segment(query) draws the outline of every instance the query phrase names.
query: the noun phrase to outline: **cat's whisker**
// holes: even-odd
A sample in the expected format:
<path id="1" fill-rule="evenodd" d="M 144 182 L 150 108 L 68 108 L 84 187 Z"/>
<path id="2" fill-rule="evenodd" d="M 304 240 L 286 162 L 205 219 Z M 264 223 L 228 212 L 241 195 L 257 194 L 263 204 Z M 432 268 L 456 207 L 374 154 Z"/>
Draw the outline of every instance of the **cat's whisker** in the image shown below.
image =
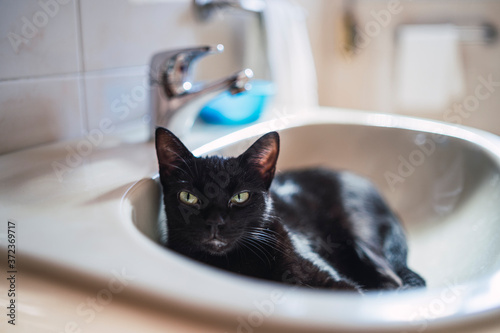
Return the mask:
<path id="1" fill-rule="evenodd" d="M 293 258 L 293 255 L 282 248 L 282 242 L 277 241 L 277 239 L 261 233 L 254 233 L 250 231 L 247 231 L 248 235 L 252 236 L 255 238 L 251 238 L 254 240 L 268 246 L 272 248 L 276 251 L 282 254 L 284 257 Z"/>
<path id="2" fill-rule="evenodd" d="M 266 245 L 270 245 L 270 246 L 275 245 L 269 242 L 267 242 L 263 240 L 250 237 L 244 237 L 241 239 L 243 239 L 253 244 L 257 247 L 264 249 L 265 249 L 264 246 Z"/>
<path id="3" fill-rule="evenodd" d="M 282 235 L 281 235 L 275 231 L 267 228 L 255 227 L 251 227 L 246 229 L 246 232 L 254 236 L 259 240 L 268 242 L 270 244 L 268 245 L 276 246 L 280 244 L 282 239 Z"/>
<path id="4" fill-rule="evenodd" d="M 267 227 L 258 227 L 253 226 L 245 228 L 248 230 L 252 230 L 261 232 L 265 232 L 266 233 L 278 235 L 279 233 Z"/>
<path id="5" fill-rule="evenodd" d="M 247 230 L 252 230 L 265 232 L 267 233 L 278 234 L 277 232 L 269 228 L 263 227 L 257 227 L 251 226 L 253 227 L 247 227 Z"/>
<path id="6" fill-rule="evenodd" d="M 247 233 L 254 239 L 258 241 L 261 241 L 266 244 L 274 246 L 276 242 L 276 239 L 267 235 L 262 234 L 249 231 Z"/>
<path id="7" fill-rule="evenodd" d="M 246 238 L 242 238 L 240 242 L 241 246 L 242 246 L 246 248 L 253 253 L 260 259 L 264 262 L 267 261 L 267 262 L 271 268 L 271 263 L 267 255 L 269 253 L 252 242 L 251 241 L 251 240 Z M 266 260 L 264 260 L 261 255 L 260 255 L 251 248 L 253 248 L 257 250 L 263 254 Z"/>
<path id="8" fill-rule="evenodd" d="M 247 232 L 251 234 L 257 238 L 268 241 L 270 244 L 275 245 L 280 242 L 280 238 L 281 238 L 279 234 L 271 230 L 262 228 L 263 229 L 259 229 L 255 228 L 257 229 L 248 229 Z"/>
<path id="9" fill-rule="evenodd" d="M 285 248 L 283 244 L 280 242 L 276 243 L 275 244 L 275 251 L 276 251 L 282 255 L 282 256 L 288 258 L 293 259 L 295 258 L 295 254 L 294 252 L 290 252 L 288 248 Z"/>
<path id="10" fill-rule="evenodd" d="M 275 238 L 261 233 L 248 230 L 246 230 L 243 238 L 249 241 L 251 241 L 255 244 L 264 248 L 264 247 L 268 247 L 269 248 L 274 249 L 277 243 Z"/>
<path id="11" fill-rule="evenodd" d="M 235 250 L 238 255 L 239 256 L 243 255 L 246 259 L 246 255 L 245 251 L 242 251 L 240 245 L 242 244 L 238 243 L 237 242 L 237 247 L 236 245 Z"/>

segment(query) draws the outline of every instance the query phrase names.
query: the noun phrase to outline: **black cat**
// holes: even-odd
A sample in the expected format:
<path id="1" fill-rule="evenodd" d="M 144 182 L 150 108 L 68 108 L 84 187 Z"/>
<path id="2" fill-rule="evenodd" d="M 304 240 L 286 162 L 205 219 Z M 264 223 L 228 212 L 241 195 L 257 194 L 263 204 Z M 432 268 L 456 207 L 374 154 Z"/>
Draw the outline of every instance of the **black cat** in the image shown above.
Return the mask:
<path id="1" fill-rule="evenodd" d="M 275 132 L 268 133 L 255 142 L 247 151 L 234 159 L 216 156 L 195 158 L 174 134 L 162 127 L 156 130 L 156 147 L 167 220 L 167 248 L 199 261 L 229 271 L 263 279 L 318 288 L 326 288 L 355 291 L 420 287 L 425 286 L 425 280 L 407 267 L 407 244 L 402 226 L 374 187 L 368 180 L 347 172 L 339 172 L 323 169 L 310 169 L 278 173 L 274 178 L 279 149 L 279 135 Z"/>

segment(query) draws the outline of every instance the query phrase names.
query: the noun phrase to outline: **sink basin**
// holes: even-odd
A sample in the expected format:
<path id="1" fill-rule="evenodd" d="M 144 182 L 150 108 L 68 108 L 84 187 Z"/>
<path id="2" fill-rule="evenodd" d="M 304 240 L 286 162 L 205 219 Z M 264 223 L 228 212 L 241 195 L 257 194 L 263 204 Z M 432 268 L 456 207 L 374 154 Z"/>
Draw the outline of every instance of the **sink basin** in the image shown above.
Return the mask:
<path id="1" fill-rule="evenodd" d="M 392 207 L 402 219 L 409 241 L 409 266 L 424 277 L 429 285 L 427 289 L 408 292 L 369 293 L 364 297 L 338 292 L 308 290 L 235 276 L 194 262 L 162 247 L 165 237 L 164 216 L 162 216 L 161 189 L 157 177 L 141 179 L 131 187 L 122 199 L 122 216 L 130 232 L 138 235 L 137 240 L 162 259 L 162 263 L 154 267 L 155 274 L 173 275 L 172 268 L 184 283 L 161 287 L 158 292 L 175 297 L 201 309 L 239 318 L 237 328 L 248 331 L 265 323 L 290 327 L 307 327 L 309 332 L 315 329 L 340 329 L 350 331 L 428 331 L 500 314 L 500 204 L 500 139 L 493 135 L 473 129 L 418 119 L 360 112 L 339 112 L 315 112 L 304 117 L 290 117 L 251 126 L 205 145 L 193 151 L 196 156 L 219 154 L 231 157 L 240 154 L 261 135 L 271 130 L 278 130 L 281 137 L 281 149 L 277 170 L 317 166 L 350 170 L 369 178 L 377 185 Z"/>

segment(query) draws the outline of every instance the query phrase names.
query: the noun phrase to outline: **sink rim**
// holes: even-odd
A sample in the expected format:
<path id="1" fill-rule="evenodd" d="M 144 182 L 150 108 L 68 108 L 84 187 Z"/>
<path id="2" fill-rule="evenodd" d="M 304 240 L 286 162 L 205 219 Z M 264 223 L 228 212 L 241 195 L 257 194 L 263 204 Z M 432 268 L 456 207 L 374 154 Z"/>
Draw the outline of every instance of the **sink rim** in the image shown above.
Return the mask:
<path id="1" fill-rule="evenodd" d="M 291 304 L 303 304 L 298 308 L 287 308 L 278 310 L 266 319 L 275 323 L 303 325 L 318 328 L 339 328 L 351 330 L 365 330 L 386 328 L 406 330 L 431 323 L 442 325 L 454 325 L 490 314 L 497 313 L 500 309 L 500 270 L 488 276 L 455 287 L 467 289 L 459 295 L 453 307 L 446 309 L 445 313 L 439 314 L 432 318 L 419 318 L 411 320 L 419 307 L 429 307 L 431 303 L 442 299 L 445 291 L 453 287 L 419 290 L 402 293 L 387 292 L 387 297 L 380 298 L 374 293 L 368 293 L 364 298 L 338 293 L 333 297 L 328 293 L 306 290 L 296 290 L 291 295 L 287 295 Z M 193 151 L 196 156 L 200 156 L 233 143 L 266 133 L 271 130 L 280 130 L 307 125 L 324 124 L 372 126 L 386 128 L 394 128 L 445 135 L 467 141 L 480 148 L 493 159 L 496 165 L 500 170 L 500 138 L 490 133 L 475 129 L 435 121 L 403 116 L 354 111 L 308 113 L 307 116 L 292 116 L 253 125 L 206 144 Z M 215 302 L 209 299 L 199 298 L 195 301 L 191 298 L 183 300 L 208 309 L 216 308 L 221 311 L 236 316 L 256 310 L 250 303 L 235 307 L 234 296 L 225 294 Z M 241 292 L 250 292 L 255 283 L 239 277 L 231 277 L 224 273 L 229 283 L 241 284 Z M 285 290 L 291 287 L 265 282 L 268 288 Z M 327 314 L 323 311 L 317 311 L 327 305 L 341 311 Z M 205 273 L 220 279 L 220 273 L 208 269 Z M 200 264 L 186 261 L 186 265 L 198 269 Z M 126 205 L 126 197 L 130 191 L 126 191 L 121 204 Z M 151 246 L 151 240 L 141 233 L 144 238 Z M 157 243 L 159 251 L 166 252 Z M 174 294 L 182 298 L 177 289 Z M 155 180 L 157 176 L 148 179 Z M 410 309 L 407 304 L 413 304 Z M 128 222 L 133 223 L 131 217 Z"/>

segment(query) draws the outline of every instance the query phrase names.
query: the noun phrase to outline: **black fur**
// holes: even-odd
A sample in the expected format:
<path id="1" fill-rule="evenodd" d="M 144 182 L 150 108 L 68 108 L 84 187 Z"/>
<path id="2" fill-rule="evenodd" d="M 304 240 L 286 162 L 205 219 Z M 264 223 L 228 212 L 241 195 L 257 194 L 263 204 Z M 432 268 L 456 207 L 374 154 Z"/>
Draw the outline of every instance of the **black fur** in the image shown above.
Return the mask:
<path id="1" fill-rule="evenodd" d="M 407 267 L 407 246 L 404 232 L 398 220 L 375 188 L 368 180 L 347 172 L 338 172 L 319 168 L 284 172 L 275 176 L 275 167 L 279 151 L 279 135 L 274 131 L 258 139 L 245 153 L 235 158 L 211 157 L 195 158 L 169 130 L 158 128 L 156 134 L 156 144 L 167 219 L 167 244 L 168 248 L 201 262 L 232 272 L 263 279 L 312 287 L 359 291 L 365 290 L 410 288 L 425 286 L 425 280 Z M 195 204 L 185 204 L 179 198 L 181 190 L 199 198 Z M 232 204 L 231 197 L 242 192 L 249 192 L 249 199 L 241 204 Z"/>

